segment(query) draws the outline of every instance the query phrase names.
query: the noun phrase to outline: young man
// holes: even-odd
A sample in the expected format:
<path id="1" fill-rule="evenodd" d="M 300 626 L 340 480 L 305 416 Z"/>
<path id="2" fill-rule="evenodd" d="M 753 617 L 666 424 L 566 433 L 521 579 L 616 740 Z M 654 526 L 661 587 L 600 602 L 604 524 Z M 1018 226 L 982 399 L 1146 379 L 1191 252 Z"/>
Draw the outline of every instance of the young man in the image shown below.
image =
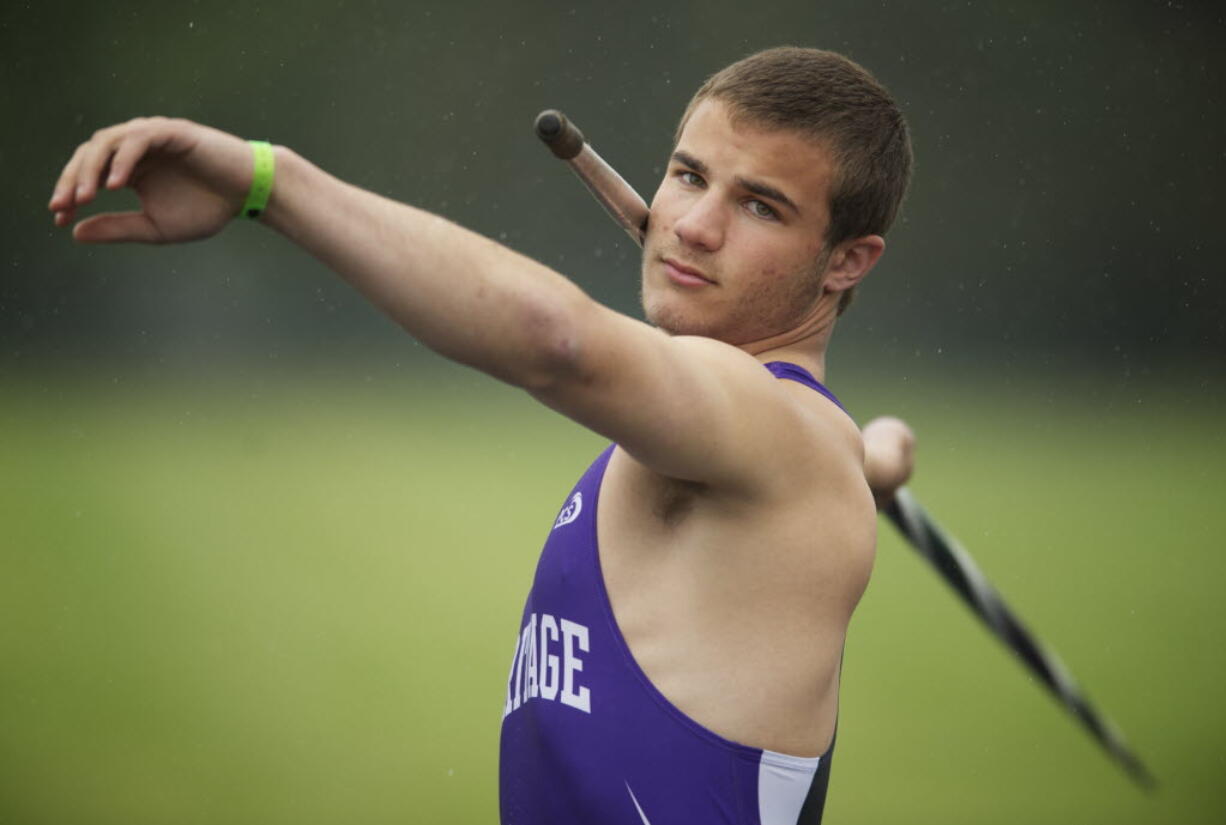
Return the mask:
<path id="1" fill-rule="evenodd" d="M 443 219 L 342 183 L 282 146 L 275 149 L 275 183 L 260 219 L 325 262 L 423 342 L 445 355 L 515 385 L 613 441 L 567 496 L 543 552 L 524 614 L 507 687 L 502 730 L 501 804 L 504 823 L 786 823 L 820 821 L 834 740 L 841 654 L 849 618 L 868 581 L 875 548 L 874 492 L 886 498 L 910 473 L 911 433 L 897 420 L 876 421 L 862 434 L 821 381 L 836 316 L 878 259 L 909 178 L 910 148 L 906 125 L 887 93 L 862 68 L 830 52 L 781 48 L 752 56 L 711 78 L 686 110 L 664 180 L 654 198 L 641 271 L 646 325 L 595 303 L 561 275 Z M 270 183 L 265 156 L 237 138 L 185 120 L 140 119 L 99 131 L 68 161 L 49 206 L 64 227 L 99 188 L 134 187 L 142 212 L 93 216 L 73 228 L 78 242 L 177 242 L 212 236 Z"/>

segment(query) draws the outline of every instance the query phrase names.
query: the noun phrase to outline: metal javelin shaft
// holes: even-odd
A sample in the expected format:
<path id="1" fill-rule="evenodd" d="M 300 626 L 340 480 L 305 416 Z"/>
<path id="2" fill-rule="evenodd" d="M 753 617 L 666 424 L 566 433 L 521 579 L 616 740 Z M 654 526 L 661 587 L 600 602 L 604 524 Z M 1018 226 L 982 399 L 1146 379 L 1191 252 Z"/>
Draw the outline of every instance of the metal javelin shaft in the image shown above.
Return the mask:
<path id="1" fill-rule="evenodd" d="M 906 540 L 929 562 L 997 638 L 1001 640 L 1091 734 L 1107 753 L 1147 790 L 1156 787 L 1155 779 L 1130 749 L 1116 726 L 1091 707 L 1084 693 L 1055 654 L 1043 647 L 1017 618 L 985 576 L 966 550 L 933 521 L 905 486 L 883 510 Z M 650 210 L 646 203 L 628 183 L 594 151 L 577 128 L 560 111 L 550 109 L 542 112 L 535 121 L 536 134 L 558 158 L 565 160 L 610 215 L 640 246 L 643 242 Z"/>
<path id="2" fill-rule="evenodd" d="M 1021 661 L 1084 726 L 1109 755 L 1127 771 L 1131 777 L 1148 790 L 1156 788 L 1156 780 L 1130 748 L 1118 728 L 1091 706 L 1084 692 L 1057 656 L 1038 641 L 1019 620 L 962 545 L 935 523 L 907 488 L 897 490 L 893 501 L 882 510 L 907 540 L 937 571 L 993 633 L 1014 652 Z"/>
<path id="3" fill-rule="evenodd" d="M 643 245 L 649 213 L 648 205 L 627 182 L 605 161 L 595 152 L 579 130 L 559 111 L 551 109 L 540 113 L 535 122 L 535 132 L 556 157 L 566 162 L 617 224 L 622 227 L 639 246 Z"/>

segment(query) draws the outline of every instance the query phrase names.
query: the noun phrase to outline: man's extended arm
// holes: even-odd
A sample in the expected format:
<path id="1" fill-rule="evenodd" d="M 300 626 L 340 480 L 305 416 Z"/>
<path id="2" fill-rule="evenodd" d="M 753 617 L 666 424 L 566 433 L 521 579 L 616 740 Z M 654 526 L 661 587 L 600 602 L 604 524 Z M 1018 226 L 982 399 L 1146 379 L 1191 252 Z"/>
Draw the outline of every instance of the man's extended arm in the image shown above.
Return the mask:
<path id="1" fill-rule="evenodd" d="M 330 266 L 427 346 L 532 392 L 545 403 L 618 442 L 645 464 L 666 475 L 734 486 L 763 481 L 760 456 L 787 444 L 783 434 L 797 426 L 795 405 L 765 402 L 775 381 L 753 358 L 730 346 L 706 339 L 674 338 L 595 303 L 568 280 L 540 264 L 439 217 L 346 184 L 285 149 L 278 149 L 276 185 L 263 220 Z M 63 173 L 50 205 L 59 226 L 70 224 L 77 205 L 92 200 L 105 172 L 109 189 L 131 184 L 142 200 L 142 213 L 95 216 L 77 225 L 73 236 L 83 242 L 194 240 L 217 233 L 239 209 L 251 178 L 251 149 L 236 137 L 185 120 L 141 119 L 100 131 L 77 151 Z M 833 435 L 830 444 L 845 455 L 857 449 Z"/>
<path id="2" fill-rule="evenodd" d="M 437 216 L 362 190 L 334 178 L 287 149 L 277 147 L 275 188 L 262 220 L 320 259 L 426 344 L 445 355 L 529 389 L 547 380 L 567 353 L 565 321 L 586 298 L 572 283 L 549 269 Z M 81 242 L 176 242 L 208 237 L 220 231 L 238 211 L 251 177 L 251 151 L 244 140 L 194 123 L 154 118 L 100 130 L 69 163 L 52 202 L 60 225 L 70 222 L 72 206 L 92 200 L 112 146 L 116 149 L 106 184 L 112 190 L 131 183 L 141 197 L 143 212 L 92 217 L 75 227 L 74 237 Z"/>

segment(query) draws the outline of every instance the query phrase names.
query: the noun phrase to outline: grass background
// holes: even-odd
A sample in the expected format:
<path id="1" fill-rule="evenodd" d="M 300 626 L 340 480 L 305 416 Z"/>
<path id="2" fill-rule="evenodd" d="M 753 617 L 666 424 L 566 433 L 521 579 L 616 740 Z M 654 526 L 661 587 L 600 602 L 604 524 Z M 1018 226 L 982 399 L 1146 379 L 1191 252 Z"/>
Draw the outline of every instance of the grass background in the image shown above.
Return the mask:
<path id="1" fill-rule="evenodd" d="M 376 374 L 320 368 L 276 374 L 245 371 L 187 379 L 114 374 L 6 376 L 0 408 L 0 703 L 0 823 L 183 823 L 496 822 L 497 744 L 505 675 L 539 546 L 569 487 L 601 446 L 600 440 L 516 393 L 456 368 L 400 370 Z M 1221 588 L 1224 483 L 1221 397 L 1195 383 L 1094 385 L 1081 377 L 1015 382 L 950 375 L 945 382 L 867 374 L 831 382 L 862 421 L 883 411 L 904 414 L 920 434 L 919 470 L 911 487 L 939 521 L 963 541 L 1031 628 L 1060 654 L 1100 708 L 1117 721 L 1163 784 L 1154 796 L 1138 792 L 882 522 L 877 568 L 849 637 L 827 822 L 1161 823 L 1226 819 Z"/>

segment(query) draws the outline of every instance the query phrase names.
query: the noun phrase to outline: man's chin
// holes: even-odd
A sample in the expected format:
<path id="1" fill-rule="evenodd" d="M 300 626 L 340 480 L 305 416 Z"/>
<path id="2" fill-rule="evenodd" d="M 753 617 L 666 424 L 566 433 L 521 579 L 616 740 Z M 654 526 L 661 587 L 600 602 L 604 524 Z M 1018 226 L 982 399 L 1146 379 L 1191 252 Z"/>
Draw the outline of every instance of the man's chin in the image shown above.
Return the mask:
<path id="1" fill-rule="evenodd" d="M 649 324 L 671 335 L 677 334 L 676 330 L 679 319 L 676 312 L 657 301 L 647 301 L 645 296 L 641 295 L 644 317 Z"/>
<path id="2" fill-rule="evenodd" d="M 644 306 L 644 313 L 647 321 L 652 325 L 671 336 L 686 335 L 719 338 L 719 330 L 713 325 L 709 323 L 703 323 L 700 319 L 694 318 L 667 306 Z"/>

